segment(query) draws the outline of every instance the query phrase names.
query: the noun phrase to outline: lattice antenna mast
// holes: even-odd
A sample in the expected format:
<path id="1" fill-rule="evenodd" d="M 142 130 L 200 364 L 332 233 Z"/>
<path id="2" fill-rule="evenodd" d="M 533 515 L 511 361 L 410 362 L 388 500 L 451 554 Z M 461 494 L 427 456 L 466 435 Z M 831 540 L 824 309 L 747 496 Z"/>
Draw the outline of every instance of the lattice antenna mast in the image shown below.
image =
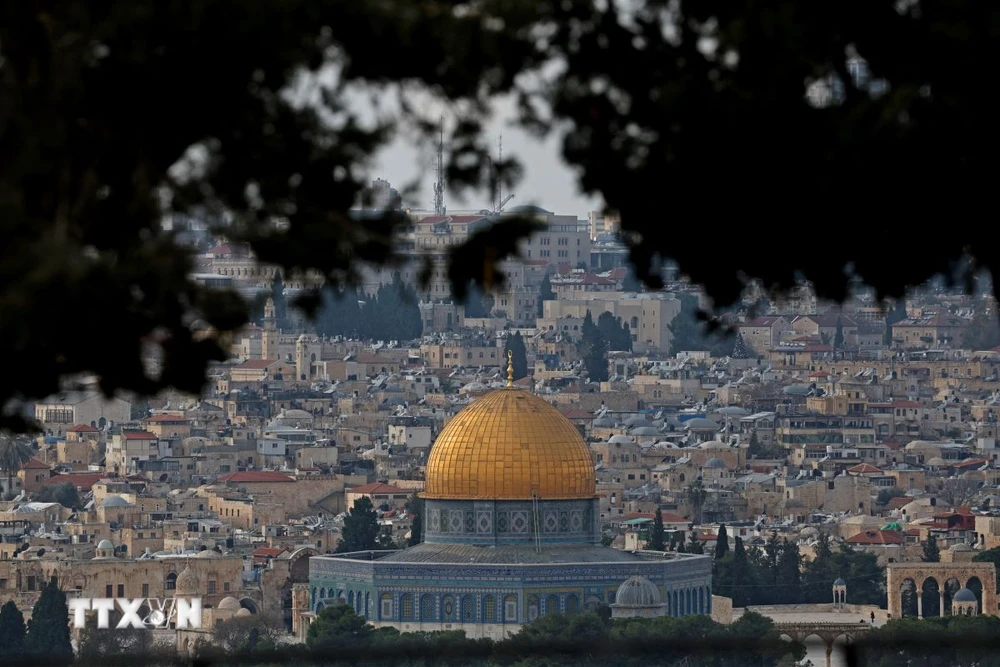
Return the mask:
<path id="1" fill-rule="evenodd" d="M 446 210 L 444 202 L 444 186 L 443 143 L 443 117 L 442 115 L 439 127 L 439 141 L 437 153 L 437 180 L 434 185 L 434 204 L 435 214 L 441 216 L 446 215 Z"/>

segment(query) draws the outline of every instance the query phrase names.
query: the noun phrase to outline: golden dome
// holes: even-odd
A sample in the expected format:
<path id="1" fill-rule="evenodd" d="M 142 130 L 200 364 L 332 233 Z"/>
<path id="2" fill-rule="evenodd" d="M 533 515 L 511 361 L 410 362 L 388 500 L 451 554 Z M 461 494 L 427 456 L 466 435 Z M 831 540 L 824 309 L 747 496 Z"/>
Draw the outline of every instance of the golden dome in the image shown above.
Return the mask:
<path id="1" fill-rule="evenodd" d="M 482 396 L 454 417 L 437 438 L 431 450 L 427 465 L 425 498 L 444 499 L 530 500 L 533 495 L 542 500 L 593 498 L 596 494 L 596 478 L 590 451 L 576 427 L 558 411 L 542 399 L 528 392 L 508 387 Z"/>

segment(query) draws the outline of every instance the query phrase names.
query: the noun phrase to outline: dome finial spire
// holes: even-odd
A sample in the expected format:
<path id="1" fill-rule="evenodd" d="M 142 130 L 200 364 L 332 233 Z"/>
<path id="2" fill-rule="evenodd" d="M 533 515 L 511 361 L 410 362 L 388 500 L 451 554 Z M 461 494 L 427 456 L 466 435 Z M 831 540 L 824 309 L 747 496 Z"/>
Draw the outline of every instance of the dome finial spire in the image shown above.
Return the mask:
<path id="1" fill-rule="evenodd" d="M 508 349 L 507 354 L 508 359 L 507 374 L 507 387 L 510 388 L 514 387 L 514 381 L 513 358 L 513 351 L 510 349 Z"/>

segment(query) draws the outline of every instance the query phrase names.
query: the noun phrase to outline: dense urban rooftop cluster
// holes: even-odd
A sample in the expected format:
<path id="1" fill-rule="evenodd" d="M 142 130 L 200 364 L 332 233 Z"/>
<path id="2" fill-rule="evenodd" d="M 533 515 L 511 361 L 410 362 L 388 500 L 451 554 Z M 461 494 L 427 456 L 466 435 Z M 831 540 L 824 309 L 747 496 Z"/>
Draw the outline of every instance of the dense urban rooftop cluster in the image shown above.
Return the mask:
<path id="1" fill-rule="evenodd" d="M 509 354 L 515 385 L 560 410 L 588 444 L 597 480 L 600 528 L 606 547 L 711 553 L 723 535 L 753 549 L 779 537 L 810 562 L 833 543 L 874 555 L 880 565 L 925 560 L 930 544 L 943 562 L 963 562 L 1000 545 L 997 412 L 1000 399 L 1000 342 L 993 299 L 929 287 L 886 309 L 859 290 L 845 305 L 818 303 L 807 287 L 779 301 L 752 293 L 722 314 L 730 329 L 710 334 L 695 315 L 708 301 L 698 289 L 666 271 L 667 289 L 648 293 L 632 278 L 613 218 L 593 213 L 587 221 L 534 208 L 519 211 L 535 216 L 543 226 L 505 266 L 503 287 L 457 304 L 443 266 L 447 250 L 490 222 L 490 212 L 412 213 L 413 223 L 397 241 L 411 261 L 393 272 L 370 270 L 357 295 L 337 295 L 315 322 L 298 313 L 293 302 L 316 278 L 283 276 L 244 248 L 190 227 L 181 238 L 198 248 L 197 280 L 238 290 L 258 306 L 254 321 L 232 341 L 230 361 L 217 365 L 203 394 L 105 398 L 84 379 L 77 386 L 33 405 L 41 435 L 0 440 L 0 605 L 11 599 L 27 613 L 52 576 L 63 590 L 86 596 L 155 597 L 183 591 L 203 594 L 217 622 L 247 614 L 274 614 L 289 632 L 303 637 L 302 614 L 313 610 L 308 591 L 309 557 L 341 551 L 390 550 L 421 542 L 424 471 L 438 435 L 463 408 L 506 383 Z M 379 314 L 402 324 L 392 331 L 420 333 L 406 338 L 350 333 Z M 351 509 L 370 505 L 377 528 L 363 539 L 349 528 Z M 417 288 L 420 269 L 429 257 L 433 269 L 428 283 Z"/>

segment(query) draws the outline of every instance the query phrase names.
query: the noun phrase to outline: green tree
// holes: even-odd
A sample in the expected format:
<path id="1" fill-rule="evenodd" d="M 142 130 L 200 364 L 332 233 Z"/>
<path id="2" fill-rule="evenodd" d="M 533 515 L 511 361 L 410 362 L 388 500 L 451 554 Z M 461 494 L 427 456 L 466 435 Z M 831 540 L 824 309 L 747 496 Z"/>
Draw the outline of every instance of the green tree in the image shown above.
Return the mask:
<path id="1" fill-rule="evenodd" d="M 23 658 L 23 653 L 26 633 L 26 629 L 22 613 L 13 601 L 9 599 L 0 609 L 0 662 L 13 662 Z"/>
<path id="2" fill-rule="evenodd" d="M 729 551 L 728 533 L 724 523 L 720 525 L 717 537 L 714 555 L 714 559 L 718 560 L 726 556 Z"/>
<path id="3" fill-rule="evenodd" d="M 602 336 L 607 343 L 609 350 L 620 351 L 632 351 L 632 339 L 627 325 L 623 323 L 620 317 L 616 317 L 607 310 L 598 317 L 597 326 Z"/>
<path id="4" fill-rule="evenodd" d="M 922 554 L 921 558 L 922 562 L 940 562 L 940 550 L 937 544 L 936 536 L 931 533 L 923 545 Z"/>
<path id="5" fill-rule="evenodd" d="M 886 505 L 892 498 L 903 497 L 906 495 L 905 491 L 897 487 L 893 487 L 888 489 L 881 489 L 876 496 L 876 503 L 880 505 Z"/>
<path id="6" fill-rule="evenodd" d="M 594 323 L 591 312 L 587 310 L 581 329 L 581 339 L 579 345 L 579 351 L 591 382 L 600 382 L 608 380 L 608 343 Z"/>
<path id="7" fill-rule="evenodd" d="M 25 653 L 45 660 L 49 664 L 70 664 L 73 660 L 73 651 L 70 639 L 69 612 L 65 594 L 59 589 L 55 578 L 52 578 L 42 590 L 40 596 L 33 609 L 31 618 L 28 623 L 25 644 Z"/>
<path id="8" fill-rule="evenodd" d="M 665 533 L 663 519 L 662 510 L 658 507 L 655 512 L 653 525 L 650 531 L 646 549 L 654 551 L 666 551 Z"/>
<path id="9" fill-rule="evenodd" d="M 734 346 L 733 350 L 729 356 L 734 359 L 749 359 L 755 354 L 751 347 L 746 342 L 742 334 L 738 334 Z"/>
<path id="10" fill-rule="evenodd" d="M 68 482 L 60 484 L 43 486 L 37 493 L 33 494 L 33 500 L 37 502 L 55 502 L 67 508 L 77 510 L 83 508 L 83 503 L 79 493 L 75 485 Z"/>
<path id="11" fill-rule="evenodd" d="M 378 538 L 381 531 L 378 521 L 378 517 L 372 502 L 366 495 L 356 501 L 345 517 L 342 531 L 341 540 L 336 549 L 336 553 L 346 553 L 378 549 Z"/>
<path id="12" fill-rule="evenodd" d="M 368 624 L 364 618 L 356 614 L 351 606 L 344 604 L 323 607 L 307 631 L 306 642 L 310 648 L 315 649 L 348 647 L 353 648 L 366 645 L 371 642 L 375 631 L 374 627 Z"/>
<path id="13" fill-rule="evenodd" d="M 504 354 L 506 360 L 508 352 L 512 352 L 513 370 L 513 377 L 515 381 L 527 377 L 528 373 L 527 356 L 526 348 L 522 336 L 518 330 L 513 336 L 508 336 L 505 343 Z M 505 376 L 506 369 L 505 364 L 503 368 Z"/>
<path id="14" fill-rule="evenodd" d="M 992 562 L 996 568 L 1000 571 L 1000 547 L 994 547 L 994 548 L 978 552 L 973 557 L 973 562 Z M 997 578 L 997 592 L 1000 593 L 1000 575 Z"/>
<path id="15" fill-rule="evenodd" d="M 694 554 L 704 554 L 704 547 L 701 541 L 698 537 L 697 532 L 692 530 L 689 535 L 689 540 L 686 546 L 686 552 Z"/>
<path id="16" fill-rule="evenodd" d="M 834 350 L 838 350 L 842 349 L 844 342 L 843 324 L 840 316 L 837 317 L 835 333 L 833 339 L 833 346 Z"/>
<path id="17" fill-rule="evenodd" d="M 7 478 L 7 494 L 13 498 L 13 479 L 34 456 L 30 447 L 10 437 L 0 434 L 0 471 L 6 472 Z"/>

